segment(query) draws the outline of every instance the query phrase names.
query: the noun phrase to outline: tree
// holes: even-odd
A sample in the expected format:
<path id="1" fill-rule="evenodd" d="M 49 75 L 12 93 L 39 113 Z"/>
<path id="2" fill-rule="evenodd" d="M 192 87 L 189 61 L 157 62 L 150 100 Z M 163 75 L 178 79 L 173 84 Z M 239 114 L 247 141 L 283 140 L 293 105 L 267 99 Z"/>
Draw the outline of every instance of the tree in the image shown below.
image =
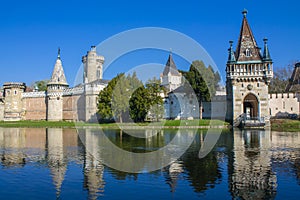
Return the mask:
<path id="1" fill-rule="evenodd" d="M 274 71 L 274 76 L 269 86 L 269 92 L 272 93 L 281 93 L 285 92 L 287 86 L 291 77 L 293 70 L 293 68 L 294 64 L 291 64 L 286 67 L 279 68 Z"/>
<path id="2" fill-rule="evenodd" d="M 112 101 L 112 97 L 113 91 L 117 83 L 122 76 L 124 76 L 124 73 L 120 74 L 119 74 L 108 83 L 107 87 L 106 87 L 99 93 L 98 98 L 98 113 L 100 116 L 101 120 L 112 120 L 114 116 L 113 115 L 112 109 L 111 107 Z"/>
<path id="3" fill-rule="evenodd" d="M 112 99 L 112 106 L 111 104 L 113 114 L 119 121 L 121 124 L 123 121 L 123 115 L 127 112 L 128 114 L 129 108 L 129 101 L 131 93 L 130 83 L 129 78 L 131 77 L 127 77 L 124 75 L 119 78 L 119 79 L 113 90 Z"/>
<path id="4" fill-rule="evenodd" d="M 163 104 L 163 100 L 160 94 L 164 92 L 159 80 L 155 78 L 152 79 L 148 80 L 148 81 L 146 84 L 146 89 L 148 92 L 148 96 L 147 100 L 149 105 L 150 106 L 148 111 L 152 119 L 154 119 L 157 121 L 162 118 L 164 111 Z"/>
<path id="5" fill-rule="evenodd" d="M 109 82 L 107 87 L 102 90 L 99 94 L 98 103 L 98 113 L 102 120 L 111 120 L 114 118 L 118 120 L 121 124 L 124 120 L 128 122 L 130 118 L 129 115 L 129 101 L 131 96 L 137 88 L 141 86 L 142 82 L 138 79 L 135 73 L 127 76 L 123 73 L 118 75 Z"/>
<path id="6" fill-rule="evenodd" d="M 213 68 L 209 65 L 207 68 L 203 62 L 204 61 L 195 60 L 191 65 L 189 71 L 181 71 L 187 82 L 190 84 L 194 91 L 200 104 L 203 101 L 210 101 L 211 99 L 215 94 L 217 89 L 219 88 L 220 76 L 218 72 L 214 72 Z"/>
<path id="7" fill-rule="evenodd" d="M 141 122 L 145 121 L 146 116 L 148 112 L 150 106 L 148 100 L 149 94 L 148 90 L 146 90 L 144 86 L 142 86 L 137 89 L 134 92 L 131 97 L 129 102 L 130 106 L 130 116 L 134 121 L 135 122 Z"/>
<path id="8" fill-rule="evenodd" d="M 48 80 L 41 80 L 39 81 L 35 81 L 32 85 L 31 83 L 31 87 L 34 89 L 37 89 L 39 91 L 47 91 L 47 83 L 50 81 Z"/>

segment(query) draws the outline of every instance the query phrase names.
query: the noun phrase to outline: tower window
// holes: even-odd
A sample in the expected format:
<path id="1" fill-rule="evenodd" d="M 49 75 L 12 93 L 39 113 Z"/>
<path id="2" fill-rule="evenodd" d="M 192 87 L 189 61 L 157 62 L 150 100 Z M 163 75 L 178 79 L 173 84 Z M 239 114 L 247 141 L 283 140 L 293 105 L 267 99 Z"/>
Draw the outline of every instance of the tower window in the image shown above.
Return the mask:
<path id="1" fill-rule="evenodd" d="M 16 89 L 14 92 L 15 96 L 17 93 Z"/>
<path id="2" fill-rule="evenodd" d="M 97 70 L 97 79 L 100 79 L 101 74 L 100 73 L 100 67 L 98 67 Z"/>
<path id="3" fill-rule="evenodd" d="M 250 57 L 251 56 L 250 51 L 249 49 L 246 49 L 245 54 L 246 52 L 246 57 Z"/>
<path id="4" fill-rule="evenodd" d="M 257 87 L 260 87 L 260 85 L 261 84 L 257 83 Z"/>

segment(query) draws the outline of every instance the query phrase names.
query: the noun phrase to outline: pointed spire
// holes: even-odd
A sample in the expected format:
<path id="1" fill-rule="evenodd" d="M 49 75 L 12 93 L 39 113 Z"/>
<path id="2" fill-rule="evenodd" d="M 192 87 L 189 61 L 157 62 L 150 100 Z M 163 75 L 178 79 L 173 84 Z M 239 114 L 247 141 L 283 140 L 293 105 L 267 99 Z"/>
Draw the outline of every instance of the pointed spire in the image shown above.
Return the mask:
<path id="1" fill-rule="evenodd" d="M 180 76 L 179 72 L 178 71 L 174 61 L 172 57 L 172 53 L 170 50 L 170 52 L 167 63 L 166 64 L 165 68 L 163 72 L 163 75 L 166 76 L 170 73 L 172 74 L 170 75 Z"/>
<path id="2" fill-rule="evenodd" d="M 58 48 L 58 52 L 57 59 L 60 59 L 60 48 Z"/>
<path id="3" fill-rule="evenodd" d="M 258 47 L 250 27 L 247 20 L 247 16 L 246 18 L 248 11 L 246 10 L 245 9 L 242 13 L 244 17 L 243 18 L 242 25 L 236 51 L 236 55 L 235 55 L 237 62 L 250 61 L 261 61 L 260 48 Z"/>
<path id="4" fill-rule="evenodd" d="M 233 50 L 233 41 L 229 41 L 230 45 L 230 48 L 228 50 L 229 52 L 228 63 L 231 63 L 236 62 L 235 54 Z"/>
<path id="5" fill-rule="evenodd" d="M 60 47 L 58 50 L 58 54 L 54 68 L 51 78 L 48 84 L 46 85 L 51 85 L 51 84 L 68 86 L 64 72 L 60 55 Z"/>
<path id="6" fill-rule="evenodd" d="M 244 17 L 245 19 L 246 17 L 248 12 L 245 8 L 242 12 L 242 13 Z"/>
<path id="7" fill-rule="evenodd" d="M 269 51 L 267 43 L 268 39 L 266 38 L 263 39 L 264 43 L 264 47 L 263 58 L 264 61 L 272 61 Z"/>

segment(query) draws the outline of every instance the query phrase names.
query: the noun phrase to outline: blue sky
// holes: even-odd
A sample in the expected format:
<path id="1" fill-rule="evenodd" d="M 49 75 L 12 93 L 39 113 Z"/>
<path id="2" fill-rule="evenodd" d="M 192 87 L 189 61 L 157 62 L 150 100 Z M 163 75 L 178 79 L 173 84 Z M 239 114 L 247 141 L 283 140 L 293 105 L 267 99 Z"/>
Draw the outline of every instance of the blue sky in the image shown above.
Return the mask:
<path id="1" fill-rule="evenodd" d="M 103 1 L 99 0 L 81 1 L 68 1 L 58 0 L 47 1 L 30 0 L 26 1 L 7 1 L 1 2 L 0 13 L 0 65 L 1 69 L 0 76 L 0 84 L 9 81 L 21 81 L 29 85 L 36 80 L 49 79 L 51 75 L 55 61 L 58 47 L 61 47 L 61 55 L 64 68 L 69 84 L 73 85 L 76 74 L 81 64 L 81 58 L 89 50 L 91 45 L 95 45 L 116 34 L 129 29 L 144 27 L 160 27 L 172 29 L 188 35 L 202 45 L 214 60 L 223 78 L 227 58 L 228 40 L 234 40 L 236 46 L 242 20 L 241 12 L 245 7 L 249 12 L 247 17 L 259 46 L 263 46 L 262 38 L 267 37 L 269 41 L 269 46 L 275 69 L 286 66 L 296 60 L 300 60 L 300 28 L 299 1 L 295 0 L 287 1 L 255 1 L 251 0 L 213 1 L 188 0 L 184 1 L 155 0 L 149 1 Z M 169 52 L 156 53 L 152 52 L 144 56 L 138 55 L 137 60 L 123 58 L 119 68 L 112 70 L 103 78 L 110 79 L 117 73 L 125 70 L 132 65 L 139 65 L 150 62 L 165 64 Z M 188 64 L 175 57 L 178 68 L 186 69 Z"/>

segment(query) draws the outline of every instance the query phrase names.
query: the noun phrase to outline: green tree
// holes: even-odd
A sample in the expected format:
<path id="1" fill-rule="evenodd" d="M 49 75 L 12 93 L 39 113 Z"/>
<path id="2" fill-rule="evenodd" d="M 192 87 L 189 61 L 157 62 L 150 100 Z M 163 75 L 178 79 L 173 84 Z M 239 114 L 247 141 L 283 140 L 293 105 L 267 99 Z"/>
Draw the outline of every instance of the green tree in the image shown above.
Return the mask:
<path id="1" fill-rule="evenodd" d="M 111 120 L 114 118 L 118 120 L 121 124 L 124 120 L 126 121 L 130 121 L 129 110 L 129 106 L 130 108 L 129 101 L 131 96 L 137 88 L 141 86 L 142 82 L 138 79 L 135 73 L 127 75 L 127 77 L 124 73 L 120 74 L 109 82 L 107 87 L 102 90 L 99 94 L 98 101 L 98 113 L 102 120 Z"/>
<path id="2" fill-rule="evenodd" d="M 47 83 L 50 81 L 48 80 L 41 80 L 39 81 L 35 81 L 32 85 L 31 83 L 31 87 L 34 89 L 37 89 L 39 91 L 47 91 Z"/>
<path id="3" fill-rule="evenodd" d="M 119 74 L 108 83 L 107 87 L 106 87 L 99 93 L 98 98 L 98 114 L 100 115 L 100 119 L 104 121 L 107 120 L 112 120 L 114 116 L 113 117 L 112 107 L 111 109 L 112 101 L 112 97 L 113 91 L 116 85 L 120 78 L 124 76 L 124 73 L 120 74 Z"/>
<path id="4" fill-rule="evenodd" d="M 146 116 L 148 112 L 150 106 L 149 105 L 148 98 L 149 94 L 148 90 L 146 90 L 144 86 L 142 86 L 137 89 L 134 92 L 131 97 L 129 102 L 130 106 L 130 117 L 136 122 L 141 122 L 145 121 Z"/>
<path id="5" fill-rule="evenodd" d="M 203 101 L 210 101 L 211 99 L 215 94 L 217 89 L 219 88 L 220 76 L 218 72 L 214 72 L 212 66 L 210 66 L 206 67 L 203 61 L 195 60 L 191 65 L 189 71 L 181 71 L 187 82 L 190 84 L 194 91 L 200 104 Z"/>
<path id="6" fill-rule="evenodd" d="M 163 87 L 161 85 L 160 87 L 160 82 L 158 79 L 154 78 L 149 80 L 148 81 L 146 84 L 146 89 L 148 92 L 148 96 L 147 100 L 149 105 L 149 113 L 151 118 L 156 120 L 157 121 L 163 117 L 164 110 L 163 103 L 163 99 L 161 96 L 162 93 L 164 93 Z"/>

